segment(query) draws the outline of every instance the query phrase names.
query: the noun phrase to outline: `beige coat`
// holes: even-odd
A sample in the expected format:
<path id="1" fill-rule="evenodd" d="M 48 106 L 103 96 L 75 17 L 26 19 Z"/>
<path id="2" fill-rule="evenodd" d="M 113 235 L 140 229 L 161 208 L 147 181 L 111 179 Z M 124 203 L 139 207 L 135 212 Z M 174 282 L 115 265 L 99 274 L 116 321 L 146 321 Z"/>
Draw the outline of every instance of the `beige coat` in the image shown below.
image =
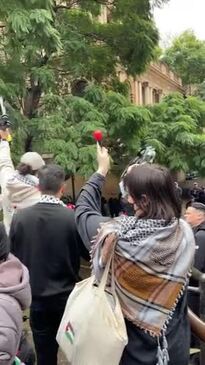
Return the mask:
<path id="1" fill-rule="evenodd" d="M 38 178 L 32 175 L 28 175 L 24 176 L 20 175 L 14 168 L 11 158 L 10 153 L 10 147 L 8 141 L 0 141 L 0 181 L 2 197 L 3 221 L 8 235 L 12 219 L 12 217 L 15 211 L 32 205 L 38 202 L 41 195 L 38 189 Z"/>

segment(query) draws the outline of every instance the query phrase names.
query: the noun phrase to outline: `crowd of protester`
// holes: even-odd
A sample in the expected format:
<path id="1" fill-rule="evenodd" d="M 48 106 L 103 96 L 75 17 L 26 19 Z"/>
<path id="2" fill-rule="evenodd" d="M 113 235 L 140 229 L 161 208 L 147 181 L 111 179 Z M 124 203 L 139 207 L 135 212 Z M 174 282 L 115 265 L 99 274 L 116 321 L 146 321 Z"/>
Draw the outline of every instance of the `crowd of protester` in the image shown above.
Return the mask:
<path id="1" fill-rule="evenodd" d="M 6 140 L 6 131 L 0 131 L 0 181 L 2 193 L 3 222 L 0 226 L 0 365 L 13 365 L 19 361 L 27 365 L 34 365 L 36 355 L 37 365 L 57 365 L 58 346 L 56 336 L 64 311 L 67 300 L 75 285 L 79 280 L 80 259 L 90 260 L 91 253 L 92 269 L 96 279 L 96 285 L 101 282 L 102 274 L 112 254 L 113 271 L 116 294 L 119 300 L 128 336 L 128 343 L 121 356 L 120 365 L 189 365 L 190 327 L 187 309 L 188 285 L 195 254 L 195 240 L 201 254 L 196 254 L 195 264 L 201 271 L 205 272 L 204 234 L 205 230 L 205 188 L 200 188 L 196 182 L 192 189 L 186 193 L 191 199 L 185 215 L 186 220 L 182 219 L 181 201 L 185 192 L 172 179 L 170 172 L 162 166 L 147 164 L 130 166 L 122 181 L 126 194 L 107 200 L 102 195 L 102 190 L 110 165 L 110 156 L 104 147 L 97 146 L 98 169 L 83 187 L 75 204 L 70 198 L 63 201 L 65 182 L 65 174 L 61 166 L 50 164 L 46 166 L 41 156 L 34 152 L 29 152 L 23 155 L 16 171 L 11 160 L 9 144 Z M 35 354 L 23 333 L 23 312 L 26 308 L 30 310 L 30 324 L 34 340 Z M 191 307 L 196 312 L 197 308 Z"/>

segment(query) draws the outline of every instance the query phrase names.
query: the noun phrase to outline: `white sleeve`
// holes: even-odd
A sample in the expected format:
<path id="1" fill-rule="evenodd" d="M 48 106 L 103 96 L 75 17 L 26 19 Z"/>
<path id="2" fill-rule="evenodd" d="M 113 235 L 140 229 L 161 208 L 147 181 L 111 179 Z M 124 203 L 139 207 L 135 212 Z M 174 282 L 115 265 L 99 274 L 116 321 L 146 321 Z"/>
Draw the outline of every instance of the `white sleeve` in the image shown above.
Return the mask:
<path id="1" fill-rule="evenodd" d="M 11 159 L 10 151 L 10 147 L 8 142 L 6 141 L 1 141 L 0 144 L 0 183 L 2 190 L 6 185 L 8 180 L 13 174 L 15 170 Z"/>

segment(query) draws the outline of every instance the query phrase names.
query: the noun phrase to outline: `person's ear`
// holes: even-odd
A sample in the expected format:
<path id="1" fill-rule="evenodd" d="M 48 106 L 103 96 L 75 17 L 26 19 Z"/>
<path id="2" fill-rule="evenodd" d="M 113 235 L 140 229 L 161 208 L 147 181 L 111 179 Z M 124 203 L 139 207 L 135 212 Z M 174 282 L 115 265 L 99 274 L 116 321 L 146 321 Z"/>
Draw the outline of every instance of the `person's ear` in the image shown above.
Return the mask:
<path id="1" fill-rule="evenodd" d="M 134 200 L 131 195 L 128 195 L 127 201 L 131 204 L 134 204 Z"/>
<path id="2" fill-rule="evenodd" d="M 63 183 L 59 191 L 59 195 L 62 196 L 64 195 L 66 186 L 65 187 L 65 183 Z"/>

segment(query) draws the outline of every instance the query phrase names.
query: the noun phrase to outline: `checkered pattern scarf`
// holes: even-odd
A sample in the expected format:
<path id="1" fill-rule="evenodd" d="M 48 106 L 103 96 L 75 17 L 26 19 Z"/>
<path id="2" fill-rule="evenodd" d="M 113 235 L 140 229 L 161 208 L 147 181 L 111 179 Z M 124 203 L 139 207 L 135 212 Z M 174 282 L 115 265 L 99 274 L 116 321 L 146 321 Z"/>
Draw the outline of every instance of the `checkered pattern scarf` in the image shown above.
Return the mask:
<path id="1" fill-rule="evenodd" d="M 114 264 L 115 287 L 119 298 L 124 316 L 136 325 L 153 336 L 159 337 L 166 332 L 166 327 L 187 284 L 194 257 L 195 245 L 193 234 L 191 229 L 184 220 L 173 220 L 168 224 L 163 220 L 139 219 L 125 216 L 104 224 L 98 233 L 94 243 L 92 255 L 93 259 L 93 271 L 99 281 L 103 271 L 100 262 L 101 251 L 106 236 L 115 231 L 117 239 L 113 258 Z"/>
<path id="2" fill-rule="evenodd" d="M 54 196 L 43 194 L 45 195 L 42 195 L 39 201 L 39 203 L 43 203 L 59 205 L 66 207 L 66 205 L 58 198 L 57 198 Z"/>

